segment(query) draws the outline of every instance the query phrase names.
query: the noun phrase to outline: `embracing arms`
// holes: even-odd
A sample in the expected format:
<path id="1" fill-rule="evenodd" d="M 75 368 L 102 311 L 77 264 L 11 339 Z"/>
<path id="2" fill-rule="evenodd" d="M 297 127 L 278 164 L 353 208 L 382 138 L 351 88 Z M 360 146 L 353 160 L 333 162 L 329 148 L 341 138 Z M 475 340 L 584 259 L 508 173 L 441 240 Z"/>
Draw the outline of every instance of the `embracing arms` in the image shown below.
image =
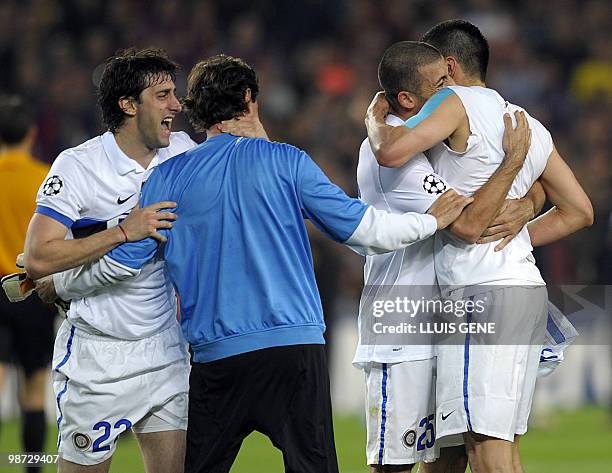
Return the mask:
<path id="1" fill-rule="evenodd" d="M 389 110 L 389 105 L 383 92 L 378 92 L 368 109 L 365 122 L 371 147 L 379 164 L 385 167 L 400 167 L 418 154 L 427 150 L 446 139 L 459 129 L 467 125 L 467 115 L 459 97 L 449 89 L 442 89 L 429 99 L 418 114 L 409 120 L 406 126 L 400 126 L 396 127 L 386 124 L 385 118 Z M 412 120 L 415 126 L 409 125 Z"/>
<path id="2" fill-rule="evenodd" d="M 549 201 L 554 204 L 553 208 L 528 224 L 528 229 L 533 247 L 542 246 L 565 237 L 581 229 L 592 225 L 594 217 L 592 205 L 588 197 L 569 167 L 554 147 L 543 173 L 540 179 Z"/>
<path id="3" fill-rule="evenodd" d="M 36 279 L 95 261 L 114 248 L 127 241 L 136 241 L 150 236 L 162 241 L 166 238 L 158 233 L 157 229 L 173 227 L 170 220 L 176 220 L 176 215 L 170 212 L 159 212 L 160 209 L 175 207 L 174 202 L 161 202 L 144 208 L 135 208 L 121 224 L 82 239 L 65 239 L 68 229 L 66 225 L 49 216 L 37 213 L 33 216 L 28 229 L 25 245 L 25 269 L 31 278 Z"/>

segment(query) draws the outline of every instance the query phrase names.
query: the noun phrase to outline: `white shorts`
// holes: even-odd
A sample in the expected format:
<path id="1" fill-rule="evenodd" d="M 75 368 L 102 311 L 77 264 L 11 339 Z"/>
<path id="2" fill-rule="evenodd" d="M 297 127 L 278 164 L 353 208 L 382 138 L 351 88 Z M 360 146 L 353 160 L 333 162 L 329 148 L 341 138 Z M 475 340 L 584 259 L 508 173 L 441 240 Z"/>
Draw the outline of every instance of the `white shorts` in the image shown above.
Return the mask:
<path id="1" fill-rule="evenodd" d="M 55 344 L 53 363 L 53 386 L 55 390 L 58 431 L 58 451 L 61 457 L 71 462 L 83 465 L 99 464 L 111 457 L 114 452 L 118 435 L 129 429 L 139 433 L 173 430 L 186 430 L 187 425 L 189 361 L 187 345 L 181 333 L 178 323 L 157 334 L 143 340 L 127 341 L 88 333 L 65 320 L 58 332 Z"/>
<path id="2" fill-rule="evenodd" d="M 462 344 L 441 344 L 437 346 L 438 365 L 436 391 L 436 406 L 437 416 L 436 429 L 438 438 L 470 431 L 504 440 L 513 441 L 515 435 L 526 432 L 539 365 L 541 348 L 546 328 L 547 302 L 547 290 L 543 286 L 534 288 L 516 287 L 494 290 L 472 296 L 474 302 L 481 301 L 486 308 L 482 315 L 474 315 L 473 322 L 485 320 L 501 323 L 506 317 L 513 317 L 513 326 L 520 327 L 521 339 L 526 344 L 516 345 L 505 344 L 501 345 L 477 344 L 473 335 L 460 335 Z"/>
<path id="3" fill-rule="evenodd" d="M 434 461 L 439 455 L 439 450 L 436 444 L 435 423 L 436 358 L 431 358 L 426 360 L 410 361 L 392 364 L 384 364 L 372 362 L 366 363 L 364 367 L 366 386 L 367 461 L 369 465 L 403 465 L 414 464 L 421 461 Z"/>

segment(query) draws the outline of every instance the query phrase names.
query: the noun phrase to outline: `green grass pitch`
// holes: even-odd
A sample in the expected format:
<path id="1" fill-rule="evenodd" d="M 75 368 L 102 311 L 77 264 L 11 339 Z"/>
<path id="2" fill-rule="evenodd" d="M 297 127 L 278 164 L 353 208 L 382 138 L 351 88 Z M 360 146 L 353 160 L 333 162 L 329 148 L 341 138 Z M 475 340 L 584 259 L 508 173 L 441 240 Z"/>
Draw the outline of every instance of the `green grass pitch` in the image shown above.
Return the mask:
<path id="1" fill-rule="evenodd" d="M 557 413 L 552 417 L 554 428 L 547 430 L 532 428 L 521 443 L 521 451 L 527 473 L 601 473 L 612 472 L 612 423 L 606 410 L 599 408 L 586 408 L 578 411 Z M 363 422 L 357 418 L 335 418 L 336 439 L 341 473 L 367 473 L 364 454 L 365 434 Z M 244 443 L 231 473 L 274 473 L 283 471 L 281 454 L 271 445 L 268 439 L 258 434 L 253 434 Z M 118 473 L 140 473 L 144 471 L 136 442 L 129 433 L 121 439 L 112 463 L 111 472 Z M 19 453 L 18 440 L 18 422 L 12 421 L 3 424 L 0 433 L 0 452 Z M 54 451 L 56 428 L 50 428 L 47 446 L 49 453 Z M 19 468 L 5 468 L 0 469 L 7 472 L 19 472 Z M 43 471 L 48 472 L 56 471 L 52 466 Z"/>

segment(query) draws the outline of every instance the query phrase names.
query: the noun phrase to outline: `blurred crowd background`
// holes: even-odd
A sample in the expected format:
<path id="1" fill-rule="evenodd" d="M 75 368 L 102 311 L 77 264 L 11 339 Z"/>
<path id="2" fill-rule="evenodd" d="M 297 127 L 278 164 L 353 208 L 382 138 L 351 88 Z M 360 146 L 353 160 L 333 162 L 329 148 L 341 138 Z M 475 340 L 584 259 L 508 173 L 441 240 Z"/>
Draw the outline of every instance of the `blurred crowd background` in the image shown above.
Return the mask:
<path id="1" fill-rule="evenodd" d="M 302 0 L 298 1 L 252 0 L 197 1 L 1 0 L 0 5 L 0 90 L 24 94 L 38 110 L 40 134 L 36 155 L 50 163 L 60 151 L 102 132 L 95 96 L 102 62 L 120 48 L 153 46 L 162 47 L 185 68 L 177 81 L 180 94 L 185 91 L 185 76 L 197 60 L 221 52 L 246 59 L 260 73 L 260 113 L 271 138 L 290 143 L 305 149 L 333 179 L 352 195 L 356 195 L 356 168 L 359 145 L 365 136 L 364 119 L 366 108 L 378 87 L 376 68 L 384 49 L 397 40 L 415 40 L 438 21 L 458 17 L 477 23 L 489 40 L 492 54 L 487 83 L 509 100 L 523 106 L 551 130 L 556 145 L 592 199 L 595 210 L 595 226 L 571 238 L 536 251 L 536 257 L 547 281 L 552 284 L 612 284 L 612 164 L 609 158 L 612 141 L 612 62 L 610 2 L 606 0 L 435 0 Z M 354 317 L 362 282 L 362 259 L 313 231 L 313 249 L 322 297 L 331 326 L 341 313 Z M 176 128 L 191 130 L 183 117 Z"/>

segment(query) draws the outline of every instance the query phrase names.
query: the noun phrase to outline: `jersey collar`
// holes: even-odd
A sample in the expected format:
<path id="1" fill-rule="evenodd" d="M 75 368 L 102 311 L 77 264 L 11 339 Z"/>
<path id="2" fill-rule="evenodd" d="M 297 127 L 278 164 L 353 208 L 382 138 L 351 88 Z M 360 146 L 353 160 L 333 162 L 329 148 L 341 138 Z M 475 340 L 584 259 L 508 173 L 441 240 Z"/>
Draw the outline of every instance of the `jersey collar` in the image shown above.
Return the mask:
<path id="1" fill-rule="evenodd" d="M 138 163 L 134 160 L 128 157 L 119 147 L 113 134 L 109 131 L 101 136 L 103 147 L 107 155 L 120 175 L 125 175 L 131 172 L 138 174 L 144 173 L 146 170 Z M 151 168 L 156 165 L 159 159 L 157 152 L 148 168 Z"/>
<path id="2" fill-rule="evenodd" d="M 399 117 L 391 113 L 389 113 L 386 118 L 386 124 L 393 126 L 399 126 L 404 124 L 404 120 L 403 120 Z"/>

